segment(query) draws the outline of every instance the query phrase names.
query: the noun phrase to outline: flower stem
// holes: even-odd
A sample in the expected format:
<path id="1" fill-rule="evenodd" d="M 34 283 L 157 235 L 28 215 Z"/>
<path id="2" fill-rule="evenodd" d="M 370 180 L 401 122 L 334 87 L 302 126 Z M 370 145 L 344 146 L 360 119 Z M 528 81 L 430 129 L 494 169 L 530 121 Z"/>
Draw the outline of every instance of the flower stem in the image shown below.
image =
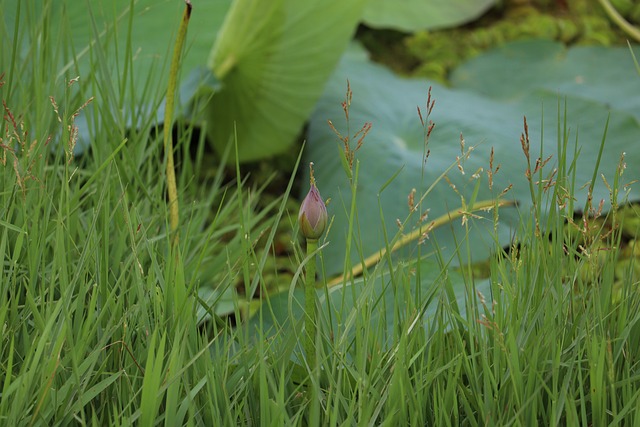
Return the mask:
<path id="1" fill-rule="evenodd" d="M 304 348 L 309 366 L 312 370 L 316 368 L 316 353 L 315 342 L 317 333 L 316 306 L 316 292 L 315 288 L 316 262 L 316 258 L 315 253 L 318 248 L 318 239 L 306 239 L 307 245 L 307 257 L 310 257 L 306 264 L 305 285 L 305 325 L 306 335 L 304 344 Z"/>

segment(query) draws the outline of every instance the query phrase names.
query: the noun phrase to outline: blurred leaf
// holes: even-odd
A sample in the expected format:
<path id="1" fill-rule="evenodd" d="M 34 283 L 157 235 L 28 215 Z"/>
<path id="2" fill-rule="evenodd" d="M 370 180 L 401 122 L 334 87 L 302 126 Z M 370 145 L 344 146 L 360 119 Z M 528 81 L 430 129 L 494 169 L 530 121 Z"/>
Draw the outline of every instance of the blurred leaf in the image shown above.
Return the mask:
<path id="1" fill-rule="evenodd" d="M 157 92 L 157 88 L 167 86 L 164 82 L 180 19 L 185 6 L 183 1 L 171 0 L 150 0 L 78 1 L 62 0 L 55 2 L 22 2 L 19 22 L 17 18 L 18 2 L 3 2 L 3 20 L 2 39 L 7 38 L 9 46 L 14 35 L 16 22 L 25 27 L 29 19 L 44 19 L 45 9 L 52 15 L 52 37 L 59 37 L 63 28 L 70 28 L 71 44 L 65 45 L 65 60 L 60 62 L 57 78 L 71 79 L 80 76 L 79 84 L 89 96 L 95 95 L 98 99 L 79 114 L 75 122 L 79 130 L 79 138 L 74 150 L 75 156 L 84 153 L 93 141 L 87 117 L 96 118 L 92 133 L 100 132 L 100 107 L 125 112 L 129 126 L 139 126 L 142 119 L 154 113 L 160 99 L 164 98 L 164 91 Z M 179 92 L 178 109 L 182 111 L 198 91 L 217 89 L 218 83 L 204 65 L 218 30 L 232 0 L 192 0 L 193 9 L 189 27 L 181 71 L 182 76 L 187 76 Z M 37 49 L 38 41 L 29 39 L 28 34 L 19 33 L 21 50 L 17 53 L 23 59 Z M 157 122 L 161 124 L 164 117 L 164 100 L 157 111 Z M 98 90 L 90 86 L 92 74 L 96 74 L 101 84 Z M 52 147 L 56 147 L 59 135 L 55 135 Z M 114 104 L 106 106 L 104 99 L 108 99 Z M 127 65 L 128 54 L 132 57 L 131 65 Z M 105 96 L 99 91 L 114 91 Z"/>
<path id="2" fill-rule="evenodd" d="M 450 27 L 466 23 L 477 18 L 495 4 L 496 0 L 370 0 L 364 12 L 363 22 L 372 28 L 388 28 L 408 32 L 414 32 L 420 30 Z"/>
<path id="3" fill-rule="evenodd" d="M 416 295 L 420 295 L 423 306 L 415 308 L 421 311 L 422 326 L 428 329 L 433 323 L 438 311 L 442 309 L 442 305 L 449 307 L 462 317 L 466 317 L 467 301 L 476 297 L 477 291 L 486 296 L 491 295 L 489 280 L 476 281 L 472 293 L 469 293 L 462 277 L 459 273 L 451 271 L 444 273 L 442 268 L 433 260 L 422 260 L 419 264 L 414 261 L 397 264 L 391 274 L 385 266 L 376 277 L 371 276 L 366 281 L 359 277 L 352 282 L 331 288 L 327 293 L 323 290 L 318 290 L 318 297 L 325 316 L 330 315 L 334 339 L 338 346 L 343 339 L 348 343 L 355 335 L 353 316 L 363 316 L 363 311 L 370 311 L 370 330 L 383 334 L 377 337 L 383 342 L 392 342 L 392 337 L 399 332 L 398 327 L 409 313 L 414 314 L 413 308 L 407 305 L 407 301 L 416 301 Z M 295 324 L 304 318 L 304 291 L 297 287 L 293 292 L 284 292 L 270 297 L 250 321 L 251 328 L 260 331 L 268 336 L 279 332 L 296 330 Z M 420 267 L 420 283 L 418 287 L 415 274 Z M 405 307 L 407 312 L 398 312 L 398 307 Z M 437 325 L 448 328 L 454 325 Z"/>
<path id="4" fill-rule="evenodd" d="M 210 319 L 210 313 L 222 317 L 228 316 L 234 314 L 239 305 L 239 298 L 232 288 L 228 288 L 221 290 L 211 287 L 203 286 L 198 289 L 198 295 L 201 301 L 197 309 L 197 321 L 201 322 L 206 319 Z M 212 313 L 208 312 L 212 309 Z"/>
<path id="5" fill-rule="evenodd" d="M 130 49 L 133 55 L 133 79 L 137 94 L 140 95 L 148 84 L 152 89 L 162 82 L 161 78 L 167 72 L 176 34 L 185 5 L 183 1 L 167 0 L 122 0 L 106 1 L 102 0 L 89 2 L 64 0 L 55 4 L 61 11 L 60 25 L 67 25 L 74 30 L 70 32 L 81 70 L 91 68 L 89 48 L 94 41 L 103 45 L 106 53 L 110 54 L 106 58 L 111 68 L 111 78 L 116 81 L 123 78 L 122 73 L 126 58 L 128 37 L 131 41 Z M 185 44 L 186 48 L 181 67 L 181 72 L 184 77 L 198 66 L 204 64 L 229 6 L 232 0 L 192 0 L 193 8 Z M 130 15 L 130 4 L 133 4 L 133 16 Z M 92 24 L 92 16 L 95 21 L 95 29 Z M 96 31 L 101 38 L 96 40 Z M 130 28 L 128 21 L 132 18 Z"/>
<path id="6" fill-rule="evenodd" d="M 416 200 L 461 156 L 460 133 L 464 136 L 466 148 L 475 147 L 469 158 L 461 162 L 465 175 L 455 166 L 447 175 L 452 185 L 443 180 L 437 183 L 425 199 L 422 211 L 429 210 L 430 220 L 461 206 L 461 194 L 467 202 L 475 195 L 478 200 L 492 199 L 513 183 L 507 197 L 520 201 L 520 209 L 501 209 L 498 227 L 499 244 L 508 244 L 522 220 L 526 221 L 531 199 L 525 175 L 526 165 L 520 142 L 523 115 L 528 117 L 532 163 L 540 154 L 540 140 L 546 142 L 542 158 L 555 154 L 544 170 L 549 174 L 557 164 L 556 152 L 559 109 L 563 110 L 564 89 L 571 89 L 566 80 L 547 81 L 547 89 L 521 90 L 525 83 L 514 77 L 516 67 L 525 73 L 528 66 L 516 58 L 511 65 L 507 56 L 471 79 L 480 87 L 495 85 L 511 100 L 493 99 L 478 93 L 448 88 L 423 80 L 399 78 L 383 67 L 370 63 L 359 53 L 345 56 L 330 81 L 311 119 L 308 135 L 307 162 L 313 161 L 318 188 L 325 198 L 332 198 L 328 214 L 335 217 L 327 238 L 330 243 L 324 250 L 325 272 L 329 276 L 342 273 L 351 200 L 351 190 L 340 160 L 341 143 L 327 124 L 329 118 L 343 135 L 348 134 L 341 105 L 346 87 L 346 80 L 350 79 L 353 96 L 350 112 L 351 135 L 367 120 L 374 125 L 356 158 L 360 163 L 357 199 L 357 235 L 350 262 L 355 263 L 384 247 L 384 233 L 391 237 L 398 232 L 397 219 L 404 221 L 409 214 L 408 196 L 413 188 L 417 189 Z M 629 93 L 640 93 L 640 80 L 620 82 L 620 67 L 633 74 L 627 49 L 623 49 L 607 55 L 608 67 L 600 67 L 601 73 L 590 73 L 583 90 L 567 94 L 567 121 L 571 133 L 569 140 L 572 145 L 577 131 L 580 151 L 576 166 L 576 197 L 583 206 L 587 192 L 582 186 L 590 181 L 607 117 L 610 112 L 606 154 L 599 170 L 611 183 L 622 152 L 626 152 L 626 163 L 632 165 L 640 164 L 640 150 L 634 149 L 640 135 L 640 128 L 633 105 L 638 100 L 618 99 L 621 85 Z M 471 220 L 469 233 L 458 221 L 433 232 L 421 248 L 422 255 L 434 250 L 436 241 L 445 258 L 453 264 L 486 259 L 494 246 L 492 213 Z M 417 106 L 424 108 L 429 85 L 437 102 L 431 118 L 436 124 L 429 145 L 430 155 L 423 169 L 424 147 L 424 132 L 416 111 Z M 489 189 L 487 176 L 491 147 L 495 149 L 494 169 L 500 163 L 500 169 L 493 179 L 493 188 Z M 565 67 L 579 69 L 590 55 L 582 48 Z M 594 204 L 610 198 L 606 187 L 599 179 L 594 192 Z M 623 183 L 640 178 L 637 167 L 626 170 Z M 407 233 L 417 226 L 420 213 L 414 213 L 403 231 Z M 417 245 L 412 246 L 400 256 L 416 257 Z M 556 76 L 569 71 L 555 72 L 556 65 L 545 76 Z M 543 46 L 537 50 L 542 57 L 551 57 Z M 506 85 L 521 93 L 507 96 Z M 466 237 L 469 243 L 471 260 L 466 259 Z M 632 195 L 638 195 L 638 189 L 631 187 Z M 548 45 L 552 52 L 558 52 L 554 45 Z M 592 55 L 602 55 L 603 51 L 595 50 Z M 463 248 L 457 251 L 456 244 L 461 242 Z M 544 135 L 540 130 L 544 119 Z"/>
<path id="7" fill-rule="evenodd" d="M 193 69 L 180 85 L 176 101 L 177 105 L 177 109 L 180 114 L 188 119 L 198 119 L 202 117 L 201 113 L 204 109 L 204 102 L 222 87 L 220 82 L 209 69 L 203 66 L 198 66 Z M 156 110 L 156 119 L 157 123 L 162 124 L 164 120 L 164 116 L 166 100 L 165 98 Z"/>
<path id="8" fill-rule="evenodd" d="M 223 84 L 223 89 L 214 95 L 208 109 L 214 125 L 208 126 L 209 135 L 218 151 L 223 151 L 228 142 L 233 141 L 237 129 L 239 161 L 249 161 L 280 153 L 289 148 L 311 112 L 327 80 L 347 45 L 362 12 L 366 0 L 327 0 L 323 1 L 273 0 L 268 2 L 256 0 L 236 0 L 232 6 L 209 59 L 208 65 Z"/>
<path id="9" fill-rule="evenodd" d="M 193 69 L 180 85 L 176 99 L 176 109 L 186 121 L 199 119 L 204 108 L 203 103 L 222 86 L 208 68 L 201 66 Z M 146 118 L 155 115 L 154 124 L 163 125 L 166 106 L 166 98 L 157 106 L 149 103 L 137 106 L 135 112 L 127 111 L 127 129 L 135 128 L 139 129 L 143 125 L 142 121 Z M 74 148 L 74 155 L 78 156 L 86 152 L 89 148 L 93 139 L 87 121 L 87 112 L 83 109 L 75 119 L 75 123 L 78 127 L 78 141 Z M 61 133 L 57 133 L 53 142 L 52 149 L 57 146 Z M 89 111 L 96 107 L 94 103 L 88 106 Z M 91 112 L 93 116 L 99 119 L 99 115 Z"/>
<path id="10" fill-rule="evenodd" d="M 629 96 L 638 93 L 640 83 L 634 70 L 634 60 L 628 48 L 615 48 L 596 46 L 579 46 L 569 49 L 556 42 L 544 40 L 530 40 L 511 43 L 473 59 L 462 65 L 452 75 L 451 80 L 453 87 L 469 90 L 494 99 L 539 106 L 541 101 L 546 101 L 559 95 L 577 99 L 577 102 L 594 103 L 601 105 L 601 110 L 591 117 L 601 120 L 605 117 L 601 112 L 609 109 L 626 113 L 640 119 L 640 96 Z"/>

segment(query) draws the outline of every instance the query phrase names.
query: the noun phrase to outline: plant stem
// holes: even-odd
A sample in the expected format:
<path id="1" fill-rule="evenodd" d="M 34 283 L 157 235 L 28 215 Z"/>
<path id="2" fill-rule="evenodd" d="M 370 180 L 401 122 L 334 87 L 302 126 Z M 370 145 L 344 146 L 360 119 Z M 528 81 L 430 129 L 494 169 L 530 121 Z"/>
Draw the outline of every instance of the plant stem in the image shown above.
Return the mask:
<path id="1" fill-rule="evenodd" d="M 312 370 L 316 368 L 316 353 L 315 342 L 317 333 L 316 306 L 315 273 L 316 275 L 316 258 L 315 253 L 318 248 L 318 239 L 306 239 L 307 245 L 307 257 L 310 257 L 306 264 L 305 285 L 305 325 L 306 335 L 304 348 L 309 366 Z"/>
<path id="2" fill-rule="evenodd" d="M 628 22 L 613 6 L 608 0 L 599 0 L 599 2 L 611 20 L 623 31 L 629 36 L 633 38 L 635 41 L 640 42 L 640 30 Z"/>
<path id="3" fill-rule="evenodd" d="M 178 193 L 175 174 L 172 137 L 173 115 L 178 74 L 182 51 L 192 7 L 190 1 L 186 0 L 186 5 L 174 47 L 172 61 L 170 66 L 168 86 L 166 100 L 164 123 L 164 146 L 167 159 L 167 167 L 166 171 L 167 179 L 167 187 L 169 203 L 170 227 L 173 236 L 171 241 L 174 248 L 180 240 L 177 231 L 179 223 L 179 214 Z"/>
<path id="4" fill-rule="evenodd" d="M 515 201 L 507 200 L 487 200 L 478 202 L 464 210 L 461 208 L 446 213 L 434 220 L 429 226 L 431 230 L 435 229 L 443 225 L 448 224 L 467 213 L 471 213 L 481 210 L 488 211 L 496 207 L 507 207 L 516 205 Z M 343 283 L 347 279 L 351 279 L 358 276 L 363 272 L 365 268 L 369 268 L 375 265 L 383 259 L 387 252 L 385 248 L 381 248 L 379 251 L 366 258 L 363 262 L 356 265 L 348 272 L 335 278 L 328 282 L 327 286 L 330 288 Z M 418 241 L 424 232 L 424 227 L 412 231 L 406 235 L 404 235 L 391 247 L 391 253 L 399 249 L 414 241 Z"/>

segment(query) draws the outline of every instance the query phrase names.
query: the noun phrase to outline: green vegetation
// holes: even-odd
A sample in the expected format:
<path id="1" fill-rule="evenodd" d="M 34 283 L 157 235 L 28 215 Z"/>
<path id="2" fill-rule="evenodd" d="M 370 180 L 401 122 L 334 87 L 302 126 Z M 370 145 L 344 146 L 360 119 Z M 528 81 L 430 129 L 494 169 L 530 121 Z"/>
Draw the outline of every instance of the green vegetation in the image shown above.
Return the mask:
<path id="1" fill-rule="evenodd" d="M 175 126 L 162 130 L 170 55 L 154 68 L 138 68 L 132 15 L 115 13 L 104 29 L 97 15 L 90 19 L 92 40 L 79 47 L 71 17 L 48 3 L 0 1 L 0 9 L 9 11 L 0 32 L 0 96 L 3 112 L 0 137 L 0 425 L 632 425 L 640 420 L 640 303 L 637 235 L 640 221 L 637 205 L 626 203 L 637 194 L 637 151 L 629 142 L 639 126 L 634 100 L 603 98 L 614 85 L 580 87 L 586 107 L 572 111 L 571 85 L 561 79 L 565 64 L 554 63 L 553 83 L 561 82 L 568 98 L 543 107 L 555 117 L 522 122 L 521 111 L 542 88 L 532 73 L 515 93 L 508 86 L 484 98 L 472 84 L 492 57 L 508 68 L 508 47 L 460 68 L 454 83 L 465 87 L 455 91 L 434 85 L 433 94 L 424 81 L 405 81 L 368 61 L 359 48 L 347 51 L 309 120 L 308 143 L 303 152 L 293 149 L 265 170 L 239 163 L 241 123 L 231 141 L 214 152 L 205 139 L 216 118 L 195 115 L 216 93 L 211 79 L 182 89 L 195 97 L 189 114 L 179 115 Z M 312 186 L 331 199 L 326 206 L 303 211 L 301 226 L 297 191 L 308 191 L 307 156 L 316 157 Z M 169 138 L 173 141 L 179 219 L 171 218 L 172 196 L 168 197 Z M 516 138 L 505 162 L 495 151 L 515 130 Z M 580 114 L 590 122 L 575 129 L 571 120 Z M 385 137 L 397 150 L 381 150 Z M 555 46 L 543 45 L 540 52 L 554 52 Z M 507 129 L 483 143 L 498 128 Z M 574 60 L 584 50 L 566 54 Z M 317 227 L 326 220 L 326 234 Z"/>
<path id="2" fill-rule="evenodd" d="M 630 35 L 621 30 L 619 22 L 614 21 L 603 12 L 601 5 L 591 0 L 554 1 L 546 0 L 504 0 L 495 8 L 478 20 L 463 26 L 439 30 L 430 28 L 421 29 L 410 34 L 388 33 L 386 42 L 379 37 L 363 35 L 367 47 L 372 51 L 374 56 L 404 74 L 427 77 L 443 83 L 447 82 L 448 74 L 459 65 L 489 49 L 501 46 L 511 41 L 538 38 L 559 41 L 567 45 L 595 45 L 610 46 L 622 43 L 628 38 L 638 43 L 638 30 Z M 622 19 L 628 20 L 631 26 L 640 24 L 640 5 L 626 0 L 612 1 L 622 15 Z M 600 0 L 601 3 L 610 3 L 605 0 Z M 398 55 L 403 59 L 398 62 Z"/>
<path id="3" fill-rule="evenodd" d="M 419 217 L 426 213 L 429 222 L 467 203 L 498 199 L 519 202 L 519 209 L 501 209 L 499 224 L 493 225 L 493 212 L 475 212 L 470 230 L 456 221 L 433 231 L 433 238 L 420 245 L 426 253 L 438 250 L 457 265 L 458 235 L 464 235 L 474 247 L 491 247 L 497 234 L 499 245 L 507 245 L 513 240 L 513 232 L 529 213 L 532 204 L 529 184 L 524 173 L 528 166 L 519 146 L 523 114 L 529 120 L 531 137 L 536 155 L 544 159 L 553 154 L 547 173 L 552 173 L 558 161 L 556 140 L 563 137 L 572 140 L 567 159 L 574 171 L 576 205 L 583 208 L 588 197 L 586 183 L 592 182 L 594 165 L 599 164 L 592 195 L 595 201 L 610 199 L 609 191 L 599 174 L 611 181 L 623 151 L 629 164 L 640 164 L 640 151 L 628 148 L 640 132 L 640 98 L 627 96 L 640 90 L 640 83 L 628 48 L 576 47 L 570 49 L 549 40 L 516 42 L 486 53 L 457 68 L 447 87 L 421 79 L 403 78 L 370 61 L 361 49 L 350 49 L 330 79 L 309 123 L 307 159 L 314 162 L 323 196 L 333 200 L 330 210 L 334 219 L 327 238 L 333 244 L 324 251 L 327 273 L 332 276 L 342 272 L 347 244 L 351 191 L 342 171 L 344 162 L 338 151 L 345 145 L 334 134 L 349 135 L 348 124 L 340 107 L 347 79 L 353 94 L 349 107 L 349 124 L 356 129 L 368 122 L 366 141 L 357 152 L 362 165 L 355 202 L 360 230 L 358 240 L 365 257 L 377 253 L 385 244 L 381 224 L 385 225 L 387 234 L 392 237 L 399 229 L 397 219 L 402 222 L 401 232 L 408 234 L 417 228 Z M 425 93 L 430 86 L 436 105 L 423 124 L 415 108 L 425 106 Z M 406 224 L 403 219 L 410 213 L 406 199 L 415 190 L 415 201 L 424 198 L 424 212 L 416 212 Z M 599 158 L 599 144 L 608 118 L 607 156 Z M 489 251 L 471 251 L 472 261 L 488 259 Z M 640 197 L 632 184 L 623 190 L 633 201 Z M 360 254 L 354 249 L 349 260 L 355 264 L 361 262 Z M 428 120 L 436 124 L 426 142 Z M 405 258 L 415 256 L 414 246 L 404 253 Z M 633 173 L 625 182 L 637 179 Z M 359 137 L 350 142 L 356 147 Z M 602 61 L 610 66 L 600 68 Z M 564 126 L 568 135 L 561 134 Z"/>

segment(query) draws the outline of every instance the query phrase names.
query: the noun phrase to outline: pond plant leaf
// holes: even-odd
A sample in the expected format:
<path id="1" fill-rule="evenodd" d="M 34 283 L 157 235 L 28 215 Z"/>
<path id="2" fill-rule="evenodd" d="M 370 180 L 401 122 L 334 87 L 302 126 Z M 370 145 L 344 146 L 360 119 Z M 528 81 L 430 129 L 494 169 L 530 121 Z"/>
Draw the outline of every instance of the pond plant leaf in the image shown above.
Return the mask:
<path id="1" fill-rule="evenodd" d="M 4 2 L 1 33 L 10 40 L 14 35 L 15 25 L 25 25 L 29 17 L 51 16 L 52 37 L 70 37 L 59 40 L 67 53 L 61 56 L 57 74 L 51 77 L 59 80 L 60 91 L 64 90 L 69 80 L 79 77 L 76 86 L 82 94 L 82 103 L 91 96 L 96 96 L 96 101 L 87 106 L 76 119 L 79 134 L 73 155 L 81 155 L 89 148 L 94 138 L 90 134 L 99 132 L 102 126 L 99 109 L 103 108 L 126 115 L 126 128 L 139 127 L 143 117 L 152 117 L 158 107 L 156 123 L 161 125 L 164 112 L 164 101 L 158 106 L 165 93 L 156 89 L 166 87 L 169 59 L 184 5 L 182 1 L 168 0 L 98 0 L 89 2 L 61 0 L 53 2 Z M 183 110 L 197 89 L 193 87 L 194 77 L 205 87 L 209 87 L 213 78 L 198 68 L 204 64 L 230 4 L 232 0 L 192 0 L 193 12 L 181 64 L 181 75 L 186 77 L 186 82 L 180 90 L 178 110 Z M 22 37 L 17 55 L 24 58 L 36 46 L 28 37 Z M 109 90 L 112 105 L 104 105 L 99 94 Z M 93 73 L 102 84 L 97 90 L 91 84 Z M 55 135 L 52 147 L 56 147 L 59 135 Z"/>
<path id="2" fill-rule="evenodd" d="M 171 52 L 184 6 L 184 2 L 171 0 L 124 0 L 83 2 L 65 0 L 51 3 L 59 9 L 57 25 L 66 25 L 73 29 L 70 33 L 77 61 L 81 71 L 95 72 L 91 62 L 91 52 L 97 52 L 93 46 L 97 43 L 103 45 L 106 63 L 111 66 L 104 78 L 109 78 L 113 82 L 130 77 L 123 75 L 127 56 L 131 53 L 132 59 L 130 72 L 137 97 L 148 86 L 153 88 L 166 80 Z M 181 74 L 186 77 L 193 69 L 204 64 L 226 13 L 231 4 L 230 0 L 207 1 L 201 0 L 192 0 L 193 9 L 181 64 Z M 61 64 L 61 71 L 67 69 L 74 64 L 72 60 L 65 64 Z M 110 37 L 115 37 L 115 41 L 107 38 L 106 33 Z M 124 99 L 125 106 L 130 100 Z"/>
<path id="3" fill-rule="evenodd" d="M 451 265 L 486 259 L 497 245 L 508 244 L 517 230 L 526 220 L 532 201 L 525 173 L 527 167 L 520 140 L 523 129 L 523 115 L 528 119 L 532 158 L 552 156 L 545 173 L 550 173 L 557 164 L 558 131 L 565 121 L 565 105 L 571 153 L 577 137 L 579 155 L 575 160 L 575 186 L 576 206 L 584 206 L 587 190 L 584 185 L 590 182 L 606 124 L 609 116 L 606 151 L 598 170 L 611 182 L 623 152 L 627 164 L 640 164 L 640 150 L 635 149 L 640 138 L 638 112 L 628 94 L 640 92 L 640 80 L 634 74 L 627 48 L 608 53 L 607 67 L 601 67 L 601 73 L 590 73 L 582 91 L 573 90 L 569 80 L 559 77 L 570 75 L 569 69 L 580 69 L 594 55 L 603 55 L 602 50 L 584 48 L 568 53 L 542 41 L 536 50 L 542 58 L 565 58 L 561 64 L 555 64 L 546 76 L 557 76 L 557 80 L 537 79 L 546 83 L 544 88 L 533 86 L 529 92 L 523 90 L 524 82 L 516 80 L 513 84 L 500 70 L 521 67 L 518 56 L 509 65 L 509 55 L 503 55 L 502 60 L 469 78 L 478 87 L 448 88 L 424 80 L 400 78 L 381 66 L 370 63 L 362 53 L 345 55 L 319 102 L 309 125 L 307 161 L 314 161 L 318 187 L 331 202 L 327 208 L 333 221 L 326 239 L 331 243 L 323 250 L 327 276 L 342 274 L 351 205 L 351 190 L 339 153 L 343 145 L 327 123 L 329 119 L 343 136 L 349 134 L 341 107 L 348 78 L 353 94 L 349 114 L 351 134 L 365 122 L 374 124 L 356 158 L 360 165 L 356 201 L 358 222 L 356 242 L 361 246 L 353 249 L 350 258 L 353 265 L 385 246 L 385 236 L 394 236 L 399 230 L 398 223 L 404 224 L 402 233 L 408 233 L 418 225 L 419 215 L 415 213 L 405 222 L 410 213 L 407 201 L 412 189 L 416 188 L 416 199 L 429 190 L 420 209 L 432 219 L 473 200 L 484 200 L 496 197 L 507 187 L 512 186 L 504 197 L 517 201 L 520 207 L 500 209 L 498 226 L 494 233 L 492 214 L 470 218 L 468 230 L 460 221 L 434 231 L 421 247 L 422 255 L 438 250 Z M 427 148 L 430 153 L 425 164 L 424 130 L 415 108 L 424 106 L 430 85 L 436 102 L 431 119 L 436 125 Z M 609 191 L 601 179 L 594 186 L 593 201 L 609 200 Z M 492 177 L 493 185 L 489 189 L 487 172 L 492 148 L 494 152 L 494 168 L 499 164 L 501 169 Z M 486 83 L 501 87 L 499 96 L 491 97 L 479 90 Z M 624 183 L 640 178 L 638 168 L 625 170 Z M 621 81 L 619 67 L 626 68 L 634 79 Z M 638 187 L 629 186 L 629 198 L 638 198 Z M 403 254 L 416 257 L 417 244 Z M 464 249 L 468 241 L 472 259 L 466 259 Z M 625 99 L 612 99 L 622 90 L 626 91 Z M 469 65 L 460 68 L 470 74 Z M 468 158 L 464 152 L 474 146 Z M 510 95 L 503 86 L 513 87 Z M 437 179 L 447 171 L 447 179 Z M 465 147 L 461 149 L 461 134 Z"/>
<path id="4" fill-rule="evenodd" d="M 228 143 L 233 143 L 237 134 L 239 161 L 250 161 L 281 153 L 290 147 L 307 119 L 354 31 L 366 0 L 311 0 L 307 1 L 289 0 L 236 0 L 232 5 L 209 59 L 207 65 L 222 82 L 223 88 L 214 95 L 207 109 L 213 125 L 208 126 L 210 138 L 218 151 L 222 152 Z"/>
<path id="5" fill-rule="evenodd" d="M 470 295 L 464 285 L 464 280 L 460 272 L 443 270 L 437 262 L 424 259 L 418 262 L 414 260 L 397 264 L 391 271 L 386 267 L 379 269 L 366 280 L 357 278 L 342 285 L 332 288 L 327 292 L 319 289 L 317 293 L 321 312 L 328 317 L 322 320 L 326 328 L 330 325 L 335 345 L 339 348 L 349 348 L 357 332 L 353 327 L 355 316 L 362 316 L 362 310 L 368 311 L 370 331 L 376 331 L 376 339 L 385 348 L 392 344 L 394 335 L 398 333 L 398 326 L 404 318 L 397 311 L 397 301 L 415 301 L 415 295 L 421 295 L 429 303 L 416 308 L 420 313 L 421 322 L 415 322 L 413 326 L 427 330 L 438 328 L 449 329 L 456 326 L 451 321 L 447 324 L 436 323 L 437 313 L 443 305 L 454 311 L 461 319 L 466 317 Z M 300 288 L 292 288 L 290 292 L 284 292 L 269 296 L 269 302 L 264 302 L 249 321 L 250 330 L 259 331 L 260 337 L 283 336 L 282 331 L 302 335 L 296 324 L 304 319 L 304 291 Z M 487 296 L 491 295 L 491 285 L 489 280 L 478 280 L 474 285 L 473 299 L 478 295 Z M 411 274 L 420 268 L 420 282 Z M 405 287 L 407 274 L 410 278 Z"/>
<path id="6" fill-rule="evenodd" d="M 366 25 L 375 28 L 385 28 L 408 32 L 457 26 L 471 21 L 477 18 L 495 4 L 496 0 L 370 0 L 364 12 L 363 21 Z"/>
<path id="7" fill-rule="evenodd" d="M 557 147 L 566 130 L 570 153 L 565 163 L 575 170 L 574 194 L 577 206 L 583 206 L 607 122 L 606 152 L 598 169 L 611 183 L 623 152 L 628 165 L 640 164 L 640 150 L 636 150 L 640 129 L 633 100 L 608 100 L 620 90 L 618 83 L 631 93 L 640 93 L 640 82 L 616 81 L 625 73 L 620 70 L 588 74 L 585 91 L 572 90 L 571 69 L 579 71 L 595 52 L 566 50 L 542 41 L 537 50 L 540 59 L 562 58 L 550 72 L 557 80 L 537 79 L 546 86 L 533 85 L 525 91 L 523 80 L 510 83 L 506 74 L 519 66 L 517 58 L 512 65 L 505 54 L 492 66 L 476 58 L 486 69 L 474 68 L 473 61 L 461 68 L 469 83 L 464 89 L 446 87 L 423 80 L 400 78 L 382 66 L 371 63 L 361 49 L 349 49 L 330 80 L 309 124 L 307 161 L 313 161 L 317 185 L 327 199 L 330 225 L 322 253 L 323 269 L 327 280 L 343 273 L 345 255 L 354 266 L 368 256 L 391 246 L 392 235 L 407 236 L 418 227 L 421 212 L 433 218 L 466 204 L 495 197 L 519 202 L 518 208 L 500 208 L 496 229 L 492 212 L 467 218 L 468 228 L 459 219 L 430 232 L 430 237 L 394 255 L 394 268 L 388 267 L 388 257 L 356 279 L 346 278 L 343 283 L 319 293 L 323 306 L 332 313 L 335 340 L 350 339 L 354 332 L 348 330 L 349 318 L 366 306 L 371 312 L 374 329 L 392 337 L 397 319 L 392 298 L 402 298 L 401 291 L 423 296 L 420 327 L 453 327 L 457 325 L 433 325 L 433 313 L 445 303 L 465 319 L 470 301 L 492 295 L 490 279 L 465 279 L 455 266 L 485 260 L 501 245 L 509 244 L 521 227 L 531 228 L 532 200 L 525 173 L 527 165 L 520 140 L 525 114 L 528 119 L 532 158 L 552 156 L 542 177 L 552 176 L 558 164 Z M 365 121 L 374 124 L 356 154 L 353 169 L 358 171 L 353 251 L 346 255 L 352 195 L 348 175 L 344 170 L 343 142 L 334 133 L 353 135 Z M 301 293 L 297 291 L 272 297 L 275 316 L 266 323 L 276 330 L 290 326 L 284 315 L 300 313 Z M 424 108 L 429 86 L 436 103 L 429 119 L 437 124 L 425 148 L 425 131 L 415 107 Z M 601 179 L 593 187 L 594 204 L 610 198 L 608 187 Z M 624 50 L 605 53 L 612 67 L 628 67 Z M 352 93 L 348 125 L 344 121 L 343 101 L 348 78 Z M 638 168 L 628 168 L 624 173 L 623 184 L 640 179 Z M 633 184 L 621 192 L 621 196 L 637 199 L 640 193 Z M 512 92 L 502 87 L 489 96 L 483 83 L 512 86 Z M 417 212 L 411 213 L 411 194 L 416 204 L 426 194 Z M 492 162 L 495 168 L 491 188 L 487 174 Z M 550 195 L 543 196 L 543 203 L 554 203 Z M 412 275 L 420 265 L 420 274 Z"/>
<path id="8" fill-rule="evenodd" d="M 451 76 L 451 83 L 454 88 L 469 90 L 490 98 L 510 102 L 536 103 L 540 106 L 540 100 L 546 101 L 559 95 L 595 103 L 615 111 L 623 112 L 640 119 L 640 96 L 630 96 L 638 91 L 640 80 L 636 74 L 634 59 L 627 47 L 578 46 L 568 49 L 560 43 L 547 40 L 526 40 L 511 43 L 470 60 L 456 69 Z"/>

